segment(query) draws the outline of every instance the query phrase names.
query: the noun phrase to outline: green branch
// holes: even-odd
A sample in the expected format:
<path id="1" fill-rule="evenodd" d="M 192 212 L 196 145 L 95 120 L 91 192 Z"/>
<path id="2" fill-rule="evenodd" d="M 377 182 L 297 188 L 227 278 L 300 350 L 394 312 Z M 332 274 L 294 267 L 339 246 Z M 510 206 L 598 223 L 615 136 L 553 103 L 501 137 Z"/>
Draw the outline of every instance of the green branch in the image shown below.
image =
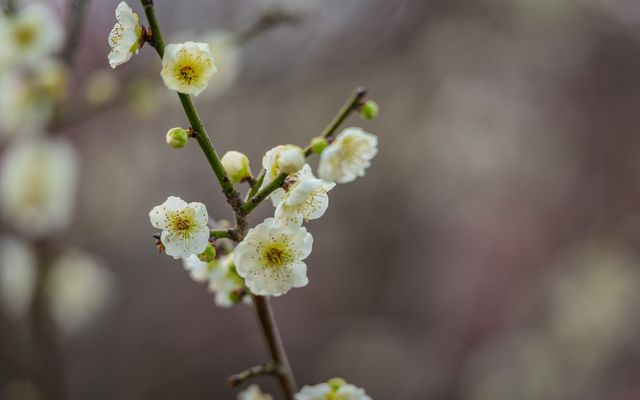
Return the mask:
<path id="1" fill-rule="evenodd" d="M 195 138 L 206 157 L 217 178 L 217 179 L 228 202 L 237 213 L 242 205 L 242 199 L 227 175 L 219 156 L 212 143 L 204 127 L 190 95 L 178 93 L 179 98 L 190 125 L 195 131 Z M 141 0 L 142 5 L 150 26 L 151 34 L 150 44 L 154 47 L 160 57 L 163 57 L 165 45 L 154 9 L 152 0 Z"/>
<path id="2" fill-rule="evenodd" d="M 232 375 L 228 378 L 228 382 L 231 387 L 234 388 L 246 381 L 253 378 L 260 376 L 267 375 L 276 375 L 277 371 L 276 367 L 270 363 L 271 364 L 261 365 L 255 366 L 239 373 Z"/>
<path id="3" fill-rule="evenodd" d="M 331 121 L 323 131 L 320 136 L 327 138 L 331 137 L 348 117 L 361 106 L 367 93 L 367 89 L 363 87 L 358 87 L 353 92 Z M 245 215 L 249 214 L 265 199 L 275 190 L 281 187 L 288 175 L 281 173 L 265 187 L 256 193 L 251 194 L 255 189 L 261 187 L 257 183 L 245 201 L 241 208 Z M 311 146 L 307 146 L 304 151 L 305 157 L 309 157 L 312 153 Z"/>

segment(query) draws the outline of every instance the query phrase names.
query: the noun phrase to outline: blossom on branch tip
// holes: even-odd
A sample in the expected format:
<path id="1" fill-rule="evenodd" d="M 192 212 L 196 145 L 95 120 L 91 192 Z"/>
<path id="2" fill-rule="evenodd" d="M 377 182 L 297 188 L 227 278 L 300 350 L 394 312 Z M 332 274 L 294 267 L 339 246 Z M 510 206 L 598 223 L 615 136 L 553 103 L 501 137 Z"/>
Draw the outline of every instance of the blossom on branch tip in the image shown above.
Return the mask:
<path id="1" fill-rule="evenodd" d="M 114 69 L 119 66 L 130 60 L 133 55 L 138 53 L 140 47 L 143 30 L 139 23 L 139 17 L 126 2 L 123 1 L 118 4 L 115 13 L 117 21 L 110 33 L 108 39 L 111 49 L 108 55 L 109 64 Z"/>
<path id="2" fill-rule="evenodd" d="M 170 44 L 165 47 L 162 62 L 161 76 L 166 86 L 170 89 L 180 93 L 196 96 L 206 89 L 210 78 L 217 70 L 208 44 L 189 41 L 181 44 Z"/>
<path id="3" fill-rule="evenodd" d="M 347 383 L 343 380 L 339 378 L 333 378 L 327 382 L 312 386 L 304 386 L 294 397 L 295 400 L 371 400 L 364 390 L 353 385 Z"/>
<path id="4" fill-rule="evenodd" d="M 288 177 L 293 183 L 289 185 L 287 191 L 281 188 L 276 189 L 271 196 L 271 200 L 276 207 L 275 216 L 275 220 L 280 224 L 296 226 L 301 226 L 303 222 L 319 218 L 323 215 L 328 206 L 329 200 L 327 193 L 335 186 L 335 183 L 315 178 L 309 165 L 306 164 L 299 172 Z"/>
<path id="5" fill-rule="evenodd" d="M 335 140 L 321 153 L 318 168 L 318 175 L 323 179 L 340 183 L 348 183 L 365 174 L 365 170 L 371 165 L 371 161 L 378 151 L 378 140 L 375 135 L 365 132 L 360 128 L 346 128 L 336 136 Z"/>
<path id="6" fill-rule="evenodd" d="M 222 164 L 230 179 L 234 183 L 238 183 L 253 177 L 250 167 L 250 161 L 246 155 L 240 152 L 234 151 L 228 151 L 223 156 L 221 160 Z"/>
<path id="7" fill-rule="evenodd" d="M 279 225 L 273 218 L 269 218 L 249 231 L 244 240 L 238 244 L 233 253 L 233 258 L 238 274 L 243 277 L 248 288 L 256 295 L 269 295 L 278 296 L 286 293 L 293 287 L 302 287 L 308 285 L 307 266 L 303 261 L 311 253 L 313 242 L 313 237 L 305 228 Z"/>
<path id="8" fill-rule="evenodd" d="M 149 213 L 151 223 L 154 227 L 162 230 L 160 238 L 165 250 L 166 254 L 171 256 L 175 259 L 186 258 L 193 254 L 198 254 L 203 252 L 209 243 L 208 213 L 204 204 L 197 202 L 187 203 L 178 197 L 170 196 L 163 204 L 155 207 Z"/>

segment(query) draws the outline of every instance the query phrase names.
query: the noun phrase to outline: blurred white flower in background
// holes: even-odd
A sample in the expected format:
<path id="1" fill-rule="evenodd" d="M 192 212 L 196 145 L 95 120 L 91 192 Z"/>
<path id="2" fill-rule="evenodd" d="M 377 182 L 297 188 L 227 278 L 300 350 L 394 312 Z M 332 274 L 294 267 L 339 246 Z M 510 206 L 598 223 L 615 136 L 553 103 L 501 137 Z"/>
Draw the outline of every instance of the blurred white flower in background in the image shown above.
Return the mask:
<path id="1" fill-rule="evenodd" d="M 378 152 L 378 140 L 375 135 L 365 132 L 360 128 L 346 128 L 337 135 L 334 141 L 321 152 L 318 168 L 318 175 L 323 179 L 340 183 L 348 183 L 365 174 L 365 170 L 371 165 L 371 161 Z"/>
<path id="2" fill-rule="evenodd" d="M 115 279 L 112 273 L 89 254 L 76 250 L 68 250 L 54 261 L 46 283 L 46 288 L 52 313 L 54 317 L 65 332 L 73 332 L 82 327 L 107 307 L 115 292 Z"/>
<path id="3" fill-rule="evenodd" d="M 180 44 L 170 44 L 165 47 L 162 62 L 161 76 L 165 84 L 168 88 L 177 92 L 196 96 L 206 89 L 210 79 L 217 70 L 208 44 L 197 42 L 188 41 Z"/>
<path id="4" fill-rule="evenodd" d="M 114 72 L 108 69 L 101 69 L 91 73 L 84 87 L 84 95 L 89 104 L 96 105 L 102 105 L 108 103 L 116 97 L 121 88 L 120 82 Z"/>
<path id="5" fill-rule="evenodd" d="M 37 258 L 31 246 L 24 240 L 13 237 L 2 237 L 0 240 L 0 305 L 5 311 L 9 315 L 15 318 L 19 318 L 27 314 L 32 300 L 37 264 Z"/>
<path id="6" fill-rule="evenodd" d="M 16 14 L 6 17 L 1 23 L 6 26 L 2 29 L 4 50 L 0 54 L 4 57 L 9 57 L 9 65 L 28 64 L 34 64 L 47 55 L 55 52 L 60 49 L 63 39 L 63 30 L 60 22 L 48 5 L 40 2 L 32 2 L 19 9 Z"/>
<path id="7" fill-rule="evenodd" d="M 347 383 L 342 379 L 338 378 L 334 378 L 325 383 L 323 383 L 312 386 L 304 386 L 295 396 L 295 400 L 371 400 L 364 390 L 353 385 Z"/>
<path id="8" fill-rule="evenodd" d="M 140 45 L 140 41 L 142 34 L 142 29 L 139 23 L 139 18 L 137 14 L 133 12 L 131 8 L 126 2 L 122 1 L 117 7 L 115 13 L 117 22 L 112 29 L 109 35 L 108 40 L 111 49 L 108 55 L 109 65 L 114 69 L 118 66 L 130 60 L 133 55 L 138 53 Z"/>
<path id="9" fill-rule="evenodd" d="M 287 191 L 281 188 L 277 189 L 271 196 L 271 200 L 276 207 L 275 216 L 275 220 L 279 223 L 286 225 L 301 226 L 303 222 L 319 218 L 323 215 L 328 207 L 329 199 L 327 192 L 331 190 L 335 185 L 335 183 L 315 178 L 309 165 L 307 164 L 297 173 L 292 175 L 287 179 L 292 179 L 293 183 L 288 187 Z"/>
<path id="10" fill-rule="evenodd" d="M 273 396 L 263 393 L 259 387 L 259 386 L 254 384 L 250 386 L 246 389 L 242 391 L 238 394 L 237 400 L 273 400 Z"/>
<path id="11" fill-rule="evenodd" d="M 207 90 L 203 95 L 210 98 L 219 96 L 230 90 L 236 82 L 240 74 L 242 65 L 242 50 L 234 36 L 228 32 L 220 30 L 213 30 L 203 34 L 199 40 L 209 45 L 214 60 L 216 60 L 217 72 L 211 79 Z"/>
<path id="12" fill-rule="evenodd" d="M 62 139 L 44 138 L 37 138 L 18 142 L 7 149 L 1 162 L 0 179 L 0 207 L 3 218 L 21 232 L 29 236 L 37 236 L 44 235 L 68 226 L 71 219 L 75 201 L 75 191 L 77 183 L 78 162 L 75 150 L 68 142 Z"/>
<path id="13" fill-rule="evenodd" d="M 187 203 L 178 197 L 170 196 L 163 204 L 155 207 L 150 211 L 149 215 L 151 223 L 154 227 L 162 230 L 161 237 L 162 244 L 164 245 L 166 254 L 173 257 L 175 259 L 186 258 L 193 254 L 203 253 L 209 242 L 210 231 L 208 227 L 208 214 L 204 204 L 197 202 Z"/>
<path id="14" fill-rule="evenodd" d="M 280 226 L 273 218 L 269 218 L 249 231 L 244 240 L 238 244 L 233 253 L 233 260 L 239 275 L 244 278 L 248 288 L 256 295 L 269 295 L 278 296 L 286 293 L 293 287 L 302 287 L 308 285 L 307 266 L 303 261 L 311 253 L 313 242 L 313 236 L 303 227 Z"/>

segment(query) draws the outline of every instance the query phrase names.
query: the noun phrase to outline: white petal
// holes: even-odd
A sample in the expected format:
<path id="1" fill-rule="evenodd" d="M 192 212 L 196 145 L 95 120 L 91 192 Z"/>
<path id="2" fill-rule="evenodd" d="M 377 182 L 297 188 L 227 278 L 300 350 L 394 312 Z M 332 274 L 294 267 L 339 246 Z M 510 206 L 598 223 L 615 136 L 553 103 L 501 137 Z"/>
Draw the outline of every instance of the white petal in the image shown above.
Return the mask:
<path id="1" fill-rule="evenodd" d="M 203 203 L 197 202 L 192 202 L 187 205 L 188 208 L 190 208 L 194 209 L 195 215 L 194 213 L 194 218 L 195 222 L 201 224 L 205 225 L 208 224 L 208 220 L 209 220 L 207 211 L 206 207 Z"/>
<path id="2" fill-rule="evenodd" d="M 295 264 L 291 266 L 292 272 L 292 284 L 294 288 L 305 287 L 308 283 L 307 268 L 306 263 L 300 262 Z"/>
<path id="3" fill-rule="evenodd" d="M 170 220 L 170 216 L 164 206 L 155 206 L 149 213 L 149 215 L 152 226 L 158 229 L 168 229 L 171 224 Z"/>
<path id="4" fill-rule="evenodd" d="M 180 211 L 189 205 L 185 202 L 185 201 L 178 197 L 174 196 L 169 196 L 165 202 L 162 205 L 164 208 L 170 211 Z"/>

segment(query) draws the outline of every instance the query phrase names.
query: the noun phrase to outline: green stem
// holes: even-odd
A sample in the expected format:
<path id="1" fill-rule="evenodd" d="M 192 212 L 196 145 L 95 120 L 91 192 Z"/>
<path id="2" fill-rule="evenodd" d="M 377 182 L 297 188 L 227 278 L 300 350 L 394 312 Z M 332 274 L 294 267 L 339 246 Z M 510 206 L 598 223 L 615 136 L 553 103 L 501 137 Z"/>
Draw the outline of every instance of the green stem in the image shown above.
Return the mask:
<path id="1" fill-rule="evenodd" d="M 219 239 L 222 238 L 230 238 L 234 237 L 232 231 L 228 229 L 223 229 L 225 230 L 211 230 L 210 233 L 210 237 Z"/>
<path id="2" fill-rule="evenodd" d="M 246 215 L 250 214 L 256 207 L 274 191 L 282 186 L 288 174 L 281 173 L 265 187 L 252 197 L 247 202 L 242 205 L 241 209 L 244 213 Z"/>
<path id="3" fill-rule="evenodd" d="M 331 121 L 325 128 L 320 135 L 321 137 L 330 138 L 351 113 L 356 110 L 361 104 L 363 99 L 367 93 L 367 89 L 363 87 L 358 87 L 353 92 Z M 312 151 L 311 146 L 307 146 L 305 149 L 305 157 L 311 155 Z"/>
<path id="4" fill-rule="evenodd" d="M 322 137 L 329 138 L 333 135 L 350 114 L 358 109 L 367 93 L 367 89 L 363 87 L 358 87 L 353 92 L 321 134 Z M 253 194 L 252 193 L 258 185 L 254 187 L 241 208 L 245 215 L 249 214 L 265 199 L 274 191 L 278 188 L 282 186 L 288 174 L 280 174 L 271 182 L 261 190 Z M 312 153 L 312 149 L 309 145 L 305 150 L 305 157 L 309 157 Z"/>
<path id="5" fill-rule="evenodd" d="M 255 195 L 259 190 L 262 185 L 263 182 L 266 174 L 266 170 L 262 169 L 261 171 L 247 195 L 244 201 L 245 203 Z"/>
<path id="6" fill-rule="evenodd" d="M 186 94 L 178 93 L 179 98 L 188 120 L 195 132 L 195 138 L 213 170 L 228 202 L 236 212 L 242 206 L 242 201 L 239 194 L 230 180 L 222 164 L 219 156 L 212 143 L 210 138 L 207 133 L 190 96 Z M 152 34 L 151 43 L 161 58 L 164 53 L 165 43 L 162 37 L 152 0 L 140 0 L 148 20 Z"/>

